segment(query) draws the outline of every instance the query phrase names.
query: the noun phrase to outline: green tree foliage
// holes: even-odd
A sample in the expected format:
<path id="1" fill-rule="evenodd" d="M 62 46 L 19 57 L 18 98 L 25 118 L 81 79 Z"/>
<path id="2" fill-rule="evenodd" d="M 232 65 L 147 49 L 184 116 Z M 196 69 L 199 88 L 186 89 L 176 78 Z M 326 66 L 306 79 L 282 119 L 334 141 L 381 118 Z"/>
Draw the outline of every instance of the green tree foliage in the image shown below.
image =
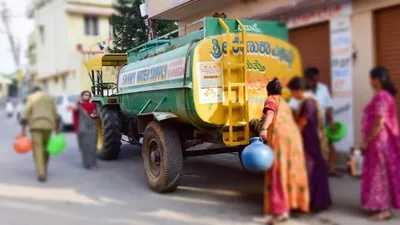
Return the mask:
<path id="1" fill-rule="evenodd" d="M 117 11 L 119 12 L 119 15 L 112 15 L 111 19 L 111 23 L 113 27 L 113 45 L 109 49 L 110 52 L 115 53 L 124 53 L 131 49 L 140 45 L 148 41 L 148 34 L 149 30 L 145 24 L 145 20 L 141 17 L 140 10 L 140 6 L 143 2 L 143 0 L 117 0 L 113 7 Z M 157 36 L 162 35 L 171 31 L 177 29 L 176 23 L 173 21 L 169 21 L 157 20 L 155 26 Z"/>
<path id="2" fill-rule="evenodd" d="M 158 37 L 168 33 L 177 29 L 178 29 L 177 23 L 174 21 L 160 20 L 156 20 L 155 25 L 156 34 Z M 178 33 L 175 33 L 170 36 L 172 37 L 178 37 Z"/>

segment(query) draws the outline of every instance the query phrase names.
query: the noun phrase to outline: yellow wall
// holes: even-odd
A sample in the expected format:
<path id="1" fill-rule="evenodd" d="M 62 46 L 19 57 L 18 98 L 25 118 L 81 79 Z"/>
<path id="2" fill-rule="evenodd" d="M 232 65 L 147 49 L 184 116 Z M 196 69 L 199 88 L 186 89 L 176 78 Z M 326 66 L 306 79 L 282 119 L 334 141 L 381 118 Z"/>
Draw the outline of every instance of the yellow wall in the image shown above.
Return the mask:
<path id="1" fill-rule="evenodd" d="M 68 20 L 69 40 L 70 38 L 69 45 L 70 51 L 76 51 L 76 44 L 81 43 L 84 50 L 100 51 L 97 43 L 108 40 L 110 27 L 109 24 L 109 18 L 105 16 L 100 16 L 98 21 L 99 25 L 99 35 L 95 36 L 86 36 L 84 32 L 84 15 L 76 14 L 71 14 L 68 16 Z M 77 70 L 77 74 L 79 77 L 80 87 L 79 91 L 86 90 L 90 90 L 91 85 L 91 81 L 84 63 L 91 56 L 78 54 L 79 62 L 74 62 L 75 66 L 78 66 Z M 110 76 L 110 73 L 105 72 L 104 77 L 105 77 L 104 81 L 109 81 L 108 76 Z"/>
<path id="2" fill-rule="evenodd" d="M 84 64 L 84 57 L 81 53 L 77 52 L 76 46 L 78 43 L 82 44 L 84 50 L 100 50 L 96 43 L 108 39 L 109 35 L 109 15 L 112 10 L 112 0 L 72 0 L 64 1 L 52 1 L 37 9 L 34 14 L 35 29 L 34 38 L 37 45 L 36 53 L 37 59 L 37 63 L 33 67 L 37 66 L 38 79 L 42 81 L 35 81 L 44 84 L 48 92 L 55 95 L 63 93 L 72 94 L 79 92 L 88 87 L 90 83 Z M 84 15 L 77 13 L 86 11 L 91 14 L 99 14 L 105 16 L 99 16 L 99 35 L 95 36 L 86 36 L 84 33 Z M 39 25 L 43 25 L 45 33 L 45 42 L 41 41 L 41 36 L 39 30 Z M 66 79 L 60 78 L 62 74 Z"/>
<path id="3" fill-rule="evenodd" d="M 85 49 L 100 50 L 95 43 L 108 39 L 109 35 L 109 17 L 104 16 L 100 16 L 98 21 L 99 25 L 99 35 L 95 36 L 89 36 L 85 35 L 84 30 L 84 15 L 76 14 L 68 14 L 68 35 L 69 41 L 70 51 L 75 51 L 77 43 L 81 43 Z"/>
<path id="4" fill-rule="evenodd" d="M 372 91 L 369 87 L 369 71 L 374 65 L 373 33 L 373 29 L 372 24 L 373 20 L 371 12 L 362 13 L 353 15 L 352 22 L 352 33 L 353 43 L 355 43 L 355 49 L 357 52 L 357 57 L 353 63 L 353 107 L 354 117 L 355 143 L 360 143 L 361 139 L 361 135 L 359 131 L 361 130 L 361 125 L 362 111 L 364 107 L 368 102 L 372 95 Z"/>
<path id="5" fill-rule="evenodd" d="M 9 83 L 8 82 L 4 82 L 0 81 L 0 99 L 3 99 L 7 97 L 8 95 L 8 87 Z"/>
<path id="6" fill-rule="evenodd" d="M 8 97 L 9 84 L 10 86 L 12 83 L 11 79 L 6 78 L 4 77 L 0 77 L 0 99 L 2 99 Z"/>
<path id="7" fill-rule="evenodd" d="M 68 60 L 68 47 L 66 43 L 68 42 L 67 17 L 64 11 L 65 3 L 64 1 L 51 1 L 35 12 L 34 20 L 35 24 L 34 29 L 34 34 L 33 34 L 36 44 L 37 63 L 36 63 L 39 79 L 48 77 L 69 69 Z M 43 33 L 39 31 L 41 26 L 43 29 Z"/>

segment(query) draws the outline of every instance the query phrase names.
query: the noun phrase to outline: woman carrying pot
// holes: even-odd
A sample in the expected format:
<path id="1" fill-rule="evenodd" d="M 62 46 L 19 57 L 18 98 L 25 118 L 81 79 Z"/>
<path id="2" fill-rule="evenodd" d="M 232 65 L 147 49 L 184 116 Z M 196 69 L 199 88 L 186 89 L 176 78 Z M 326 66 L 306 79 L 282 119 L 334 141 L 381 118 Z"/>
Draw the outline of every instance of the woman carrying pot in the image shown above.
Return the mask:
<path id="1" fill-rule="evenodd" d="M 282 88 L 280 83 L 276 77 L 275 79 L 267 84 L 267 88 L 268 96 L 264 104 L 263 115 L 261 120 L 254 119 L 250 123 L 252 129 L 259 133 L 260 138 L 267 142 L 274 152 L 274 161 L 271 169 L 266 172 L 265 177 L 264 200 L 264 213 L 273 215 L 272 219 L 267 224 L 275 224 L 286 221 L 289 217 L 290 211 L 294 210 L 309 211 L 309 196 L 306 169 L 301 135 L 293 117 L 291 108 L 281 97 Z"/>

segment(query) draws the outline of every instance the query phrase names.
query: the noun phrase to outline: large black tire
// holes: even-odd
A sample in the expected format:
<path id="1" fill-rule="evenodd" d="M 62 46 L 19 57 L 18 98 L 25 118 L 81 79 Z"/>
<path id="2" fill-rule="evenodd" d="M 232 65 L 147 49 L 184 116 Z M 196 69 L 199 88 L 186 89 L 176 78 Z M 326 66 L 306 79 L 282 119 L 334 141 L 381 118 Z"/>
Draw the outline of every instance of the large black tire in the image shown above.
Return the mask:
<path id="1" fill-rule="evenodd" d="M 142 151 L 142 156 L 148 184 L 151 189 L 156 192 L 163 193 L 175 191 L 178 185 L 183 172 L 183 154 L 179 134 L 173 127 L 165 123 L 160 123 L 152 120 L 147 126 L 145 130 Z"/>
<path id="2" fill-rule="evenodd" d="M 102 132 L 103 140 L 102 148 L 97 151 L 98 157 L 103 160 L 113 160 L 117 159 L 119 154 L 121 150 L 121 127 L 119 115 L 120 111 L 118 107 L 105 105 L 98 108 L 100 112 L 100 116 L 101 120 L 102 130 L 97 132 Z"/>

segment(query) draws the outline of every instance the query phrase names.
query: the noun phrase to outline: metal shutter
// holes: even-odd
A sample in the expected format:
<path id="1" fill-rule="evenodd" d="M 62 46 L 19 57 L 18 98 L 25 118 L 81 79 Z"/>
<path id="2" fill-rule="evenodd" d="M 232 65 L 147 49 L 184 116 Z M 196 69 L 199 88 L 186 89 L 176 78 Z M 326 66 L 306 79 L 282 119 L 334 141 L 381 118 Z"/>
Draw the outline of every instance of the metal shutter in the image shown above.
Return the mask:
<path id="1" fill-rule="evenodd" d="M 390 71 L 391 77 L 395 84 L 397 88 L 400 88 L 400 22 L 400 5 L 394 7 L 386 8 L 381 10 L 375 11 L 374 16 L 375 29 L 374 34 L 375 34 L 376 58 L 376 65 L 386 67 Z M 400 116 L 400 92 L 396 97 L 398 109 L 398 116 Z"/>
<path id="2" fill-rule="evenodd" d="M 330 42 L 329 21 L 321 23 L 304 27 L 293 29 L 289 31 L 289 41 L 299 50 L 302 60 L 303 68 L 312 67 L 317 67 L 320 72 L 320 81 L 327 85 L 331 89 L 331 82 L 330 49 Z"/>

